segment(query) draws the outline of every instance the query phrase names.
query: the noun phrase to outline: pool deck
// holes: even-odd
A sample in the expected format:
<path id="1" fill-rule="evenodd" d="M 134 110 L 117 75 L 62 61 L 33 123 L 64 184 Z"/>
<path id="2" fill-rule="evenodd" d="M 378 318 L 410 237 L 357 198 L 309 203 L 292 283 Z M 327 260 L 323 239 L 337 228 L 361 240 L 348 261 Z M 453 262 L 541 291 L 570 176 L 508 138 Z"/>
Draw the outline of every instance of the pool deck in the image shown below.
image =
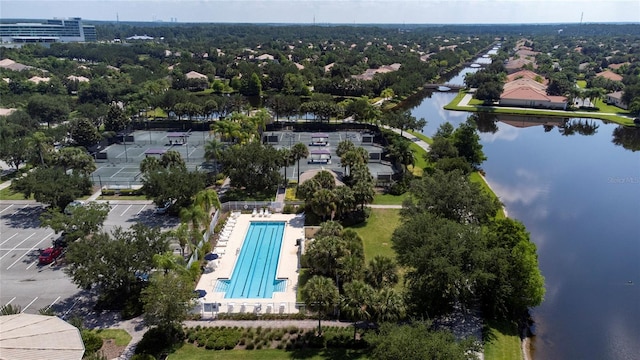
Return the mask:
<path id="1" fill-rule="evenodd" d="M 212 252 L 220 255 L 220 258 L 209 262 L 204 273 L 201 277 L 196 288 L 207 291 L 205 297 L 200 299 L 201 303 L 214 304 L 213 311 L 206 311 L 203 304 L 201 312 L 203 318 L 210 318 L 215 317 L 217 313 L 297 313 L 296 302 L 296 293 L 298 278 L 298 247 L 296 241 L 304 237 L 304 218 L 293 214 L 272 214 L 267 217 L 249 214 L 242 214 L 235 216 L 230 216 L 228 221 L 236 221 L 229 234 L 227 242 L 219 242 Z M 287 279 L 286 289 L 282 292 L 274 292 L 272 298 L 225 298 L 225 292 L 214 292 L 218 279 L 229 279 L 232 274 L 239 254 L 251 222 L 285 222 L 285 227 L 276 276 L 279 279 Z"/>

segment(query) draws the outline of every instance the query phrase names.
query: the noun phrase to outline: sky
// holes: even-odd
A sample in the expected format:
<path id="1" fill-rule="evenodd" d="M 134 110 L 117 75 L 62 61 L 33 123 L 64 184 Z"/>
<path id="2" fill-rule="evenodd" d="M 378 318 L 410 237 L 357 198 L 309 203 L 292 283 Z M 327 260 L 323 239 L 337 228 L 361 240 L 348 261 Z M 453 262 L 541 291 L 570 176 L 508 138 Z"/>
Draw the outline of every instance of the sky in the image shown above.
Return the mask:
<path id="1" fill-rule="evenodd" d="M 640 0 L 178 0 L 0 0 L 0 18 L 15 18 L 38 19 L 77 17 L 90 20 L 151 21 L 165 21 L 218 23 L 222 22 L 263 23 L 334 23 L 361 24 L 365 23 L 424 24 L 481 24 L 504 23 L 571 23 L 588 22 L 640 22 Z"/>

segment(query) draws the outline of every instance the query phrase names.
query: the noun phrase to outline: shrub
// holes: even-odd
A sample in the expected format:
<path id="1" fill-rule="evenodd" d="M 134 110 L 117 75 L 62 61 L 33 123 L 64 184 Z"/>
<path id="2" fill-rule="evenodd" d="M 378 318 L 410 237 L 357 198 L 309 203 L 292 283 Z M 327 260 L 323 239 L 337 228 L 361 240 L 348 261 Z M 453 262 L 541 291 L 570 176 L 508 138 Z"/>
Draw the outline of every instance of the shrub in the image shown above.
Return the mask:
<path id="1" fill-rule="evenodd" d="M 246 346 L 246 350 L 253 350 L 254 348 L 254 344 L 251 342 L 249 342 Z"/>
<path id="2" fill-rule="evenodd" d="M 210 338 L 206 341 L 205 346 L 205 348 L 209 350 L 215 349 L 218 350 L 216 347 L 216 339 Z"/>
<path id="3" fill-rule="evenodd" d="M 103 340 L 98 335 L 93 332 L 89 330 L 82 330 L 81 335 L 85 348 L 85 352 L 88 354 L 94 353 L 101 348 L 103 344 Z"/>
<path id="4" fill-rule="evenodd" d="M 151 354 L 157 358 L 163 353 L 170 351 L 175 346 L 182 343 L 184 340 L 184 330 L 180 327 L 155 327 L 148 330 L 144 335 L 142 339 L 138 344 L 135 351 L 136 354 Z M 198 342 L 200 342 L 200 337 L 198 337 Z"/>
<path id="5" fill-rule="evenodd" d="M 285 204 L 282 211 L 283 211 L 283 214 L 291 214 L 295 213 L 295 207 L 291 204 Z"/>

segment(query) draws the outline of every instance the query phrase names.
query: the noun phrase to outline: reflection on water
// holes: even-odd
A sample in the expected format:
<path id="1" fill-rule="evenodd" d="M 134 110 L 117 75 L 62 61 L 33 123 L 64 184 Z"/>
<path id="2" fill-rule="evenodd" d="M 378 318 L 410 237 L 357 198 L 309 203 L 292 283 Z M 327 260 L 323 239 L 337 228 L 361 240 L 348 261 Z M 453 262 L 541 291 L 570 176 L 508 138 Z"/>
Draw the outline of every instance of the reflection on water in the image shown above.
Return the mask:
<path id="1" fill-rule="evenodd" d="M 536 336 L 533 341 L 535 359 L 637 359 L 640 352 L 640 240 L 640 152 L 640 128 L 619 126 L 596 120 L 515 116 L 444 111 L 441 107 L 452 100 L 455 94 L 435 92 L 410 111 L 414 117 L 427 119 L 428 124 L 421 132 L 432 137 L 440 124 L 447 121 L 456 126 L 471 116 L 476 121 L 488 160 L 482 165 L 487 174 L 487 179 L 506 206 L 510 216 L 519 219 L 525 224 L 538 248 L 541 270 L 546 279 L 547 294 L 542 305 L 532 310 L 536 326 Z"/>
<path id="2" fill-rule="evenodd" d="M 635 152 L 640 150 L 640 127 L 632 127 L 618 126 L 613 132 L 613 138 L 612 142 L 616 145 L 621 146 L 624 148 Z"/>

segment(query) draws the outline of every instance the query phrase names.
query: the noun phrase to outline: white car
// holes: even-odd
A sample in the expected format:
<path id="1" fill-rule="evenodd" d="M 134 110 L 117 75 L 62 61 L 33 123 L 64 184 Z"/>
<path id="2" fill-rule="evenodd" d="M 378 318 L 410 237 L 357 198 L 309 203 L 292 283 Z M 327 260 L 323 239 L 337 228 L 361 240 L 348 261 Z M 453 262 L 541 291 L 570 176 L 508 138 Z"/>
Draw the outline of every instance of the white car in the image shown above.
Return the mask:
<path id="1" fill-rule="evenodd" d="M 75 207 L 82 206 L 84 206 L 84 201 L 74 200 L 65 207 L 64 212 L 67 215 L 71 215 L 72 211 Z"/>
<path id="2" fill-rule="evenodd" d="M 173 203 L 169 201 L 162 205 L 164 206 L 158 207 L 154 210 L 154 213 L 159 214 L 165 214 L 168 210 L 169 208 Z"/>

